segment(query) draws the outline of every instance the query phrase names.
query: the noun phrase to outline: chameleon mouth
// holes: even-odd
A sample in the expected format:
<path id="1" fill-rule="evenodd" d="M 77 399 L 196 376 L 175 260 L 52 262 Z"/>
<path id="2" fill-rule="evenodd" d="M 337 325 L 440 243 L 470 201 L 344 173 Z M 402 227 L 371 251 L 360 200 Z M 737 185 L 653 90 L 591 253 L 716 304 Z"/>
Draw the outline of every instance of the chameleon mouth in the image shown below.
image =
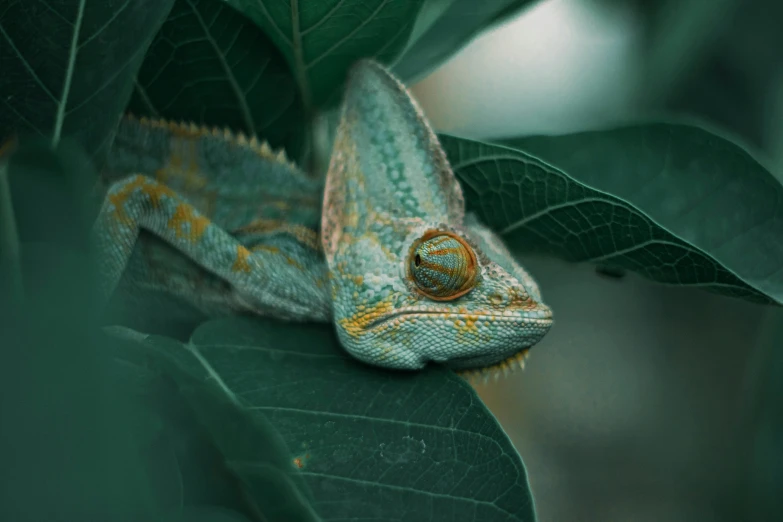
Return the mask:
<path id="1" fill-rule="evenodd" d="M 374 319 L 366 324 L 366 329 L 372 329 L 396 320 L 403 319 L 415 318 L 423 316 L 439 316 L 443 319 L 453 319 L 461 317 L 463 314 L 455 312 L 451 310 L 439 310 L 401 309 Z M 507 322 L 513 323 L 526 322 L 537 323 L 547 327 L 552 324 L 552 316 L 551 311 L 547 310 L 538 317 L 525 317 L 521 318 L 517 315 L 505 315 L 501 313 L 470 314 L 474 316 L 494 321 Z"/>

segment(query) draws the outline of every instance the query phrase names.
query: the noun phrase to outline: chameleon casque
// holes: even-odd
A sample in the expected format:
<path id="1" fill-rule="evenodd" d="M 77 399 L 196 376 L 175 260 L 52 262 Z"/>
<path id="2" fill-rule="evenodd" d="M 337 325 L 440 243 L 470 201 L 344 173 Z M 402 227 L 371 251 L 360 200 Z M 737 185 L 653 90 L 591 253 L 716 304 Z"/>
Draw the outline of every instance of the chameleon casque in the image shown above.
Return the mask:
<path id="1" fill-rule="evenodd" d="M 360 361 L 392 369 L 420 369 L 432 360 L 462 373 L 504 372 L 522 365 L 528 349 L 542 338 L 552 325 L 552 313 L 542 301 L 537 284 L 509 253 L 499 237 L 466 212 L 461 188 L 435 135 L 422 112 L 403 85 L 378 63 L 366 59 L 355 64 L 349 74 L 326 181 L 312 178 L 266 144 L 229 131 L 129 116 L 122 118 L 102 177 L 108 185 L 93 232 L 99 251 L 102 288 L 107 299 L 118 288 L 144 288 L 177 296 L 208 315 L 250 313 L 297 321 L 333 322 L 342 347 Z"/>

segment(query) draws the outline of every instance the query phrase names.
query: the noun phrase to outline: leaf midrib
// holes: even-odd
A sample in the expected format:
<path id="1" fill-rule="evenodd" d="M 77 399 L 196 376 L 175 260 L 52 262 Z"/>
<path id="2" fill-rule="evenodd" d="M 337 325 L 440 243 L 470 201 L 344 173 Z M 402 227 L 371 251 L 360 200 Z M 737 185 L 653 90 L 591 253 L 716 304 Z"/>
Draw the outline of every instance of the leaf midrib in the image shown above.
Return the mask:
<path id="1" fill-rule="evenodd" d="M 312 97 L 309 83 L 307 79 L 306 69 L 304 61 L 302 39 L 302 35 L 300 27 L 298 0 L 291 0 L 291 10 L 292 32 L 291 44 L 294 57 L 296 78 L 299 85 L 305 111 L 309 112 L 312 107 Z"/>
<path id="2" fill-rule="evenodd" d="M 58 105 L 52 137 L 51 144 L 51 149 L 56 149 L 59 143 L 64 122 L 66 109 L 75 67 L 76 59 L 79 48 L 78 42 L 86 4 L 86 0 L 80 0 L 74 25 L 73 33 L 69 50 L 68 64 L 66 69 L 66 73 L 63 85 L 63 90 Z"/>

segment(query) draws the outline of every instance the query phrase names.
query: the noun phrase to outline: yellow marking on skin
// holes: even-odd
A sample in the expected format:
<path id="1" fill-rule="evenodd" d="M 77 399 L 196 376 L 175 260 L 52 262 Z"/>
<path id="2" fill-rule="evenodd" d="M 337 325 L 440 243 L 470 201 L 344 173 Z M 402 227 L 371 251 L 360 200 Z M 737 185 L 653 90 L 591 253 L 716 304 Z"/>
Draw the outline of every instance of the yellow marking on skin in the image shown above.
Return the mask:
<path id="1" fill-rule="evenodd" d="M 378 358 L 378 360 L 385 360 L 389 358 L 389 357 L 393 357 L 393 350 L 394 349 L 389 346 L 384 346 L 381 350 L 381 354 Z"/>
<path id="2" fill-rule="evenodd" d="M 304 267 L 295 259 L 291 257 L 287 256 L 286 257 L 286 262 L 290 265 L 291 265 L 300 270 L 304 270 Z"/>
<path id="3" fill-rule="evenodd" d="M 497 294 L 493 294 L 489 296 L 489 300 L 492 305 L 494 306 L 498 306 L 502 305 L 503 301 L 503 296 Z"/>
<path id="4" fill-rule="evenodd" d="M 163 184 L 153 183 L 146 180 L 145 181 L 141 188 L 142 192 L 148 197 L 151 203 L 155 208 L 159 207 L 162 197 L 165 196 L 172 198 L 176 198 L 177 196 L 175 192 Z"/>
<path id="5" fill-rule="evenodd" d="M 250 250 L 254 252 L 260 251 L 264 251 L 272 253 L 280 253 L 280 251 L 279 247 L 274 246 L 270 245 L 260 244 L 261 245 L 256 245 L 251 248 Z"/>
<path id="6" fill-rule="evenodd" d="M 242 245 L 237 245 L 237 255 L 235 260 L 232 266 L 232 271 L 237 272 L 242 272 L 249 273 L 251 270 L 250 263 L 249 265 L 248 260 L 251 254 L 249 250 Z"/>
<path id="7" fill-rule="evenodd" d="M 508 293 L 510 300 L 505 309 L 530 310 L 535 309 L 538 305 L 537 303 L 521 290 L 514 287 L 508 288 Z"/>
<path id="8" fill-rule="evenodd" d="M 198 133 L 186 128 L 178 132 L 179 127 L 170 127 L 169 129 L 172 133 L 169 155 L 165 166 L 155 172 L 156 178 L 162 181 L 169 181 L 173 179 L 184 179 L 184 188 L 189 191 L 194 192 L 204 189 L 208 184 L 208 179 L 201 173 L 198 158 L 197 141 L 199 137 Z"/>
<path id="9" fill-rule="evenodd" d="M 183 155 L 182 160 L 187 159 L 187 167 L 183 169 L 186 190 L 196 191 L 203 188 L 208 184 L 208 180 L 201 174 L 197 158 L 198 158 L 196 143 L 191 137 L 189 141 L 182 143 L 183 149 L 182 153 Z"/>
<path id="10" fill-rule="evenodd" d="M 153 182 L 149 180 L 142 175 L 135 176 L 118 191 L 114 194 L 108 196 L 109 201 L 114 205 L 113 216 L 117 221 L 127 225 L 132 225 L 133 221 L 125 212 L 124 206 L 130 196 L 135 192 L 140 191 L 147 196 L 151 204 L 156 208 L 160 205 L 162 196 L 166 196 L 175 198 L 176 194 L 166 186 L 162 184 Z"/>
<path id="11" fill-rule="evenodd" d="M 358 286 L 361 286 L 363 283 L 363 276 L 361 275 L 355 275 L 353 279 L 354 283 Z"/>
<path id="12" fill-rule="evenodd" d="M 168 227 L 174 230 L 178 238 L 184 238 L 193 243 L 199 240 L 210 223 L 208 219 L 202 216 L 195 216 L 193 208 L 189 205 L 181 203 L 176 208 L 173 215 L 168 222 Z M 189 225 L 189 229 L 185 231 L 185 225 Z"/>
<path id="13" fill-rule="evenodd" d="M 479 320 L 479 315 L 470 314 L 465 316 L 464 317 L 464 322 L 465 324 L 462 330 L 462 333 L 469 334 L 478 334 L 479 330 L 477 324 Z"/>
<path id="14" fill-rule="evenodd" d="M 338 322 L 350 336 L 357 338 L 366 332 L 367 327 L 373 322 L 387 315 L 393 311 L 393 303 L 389 300 L 383 300 L 371 306 L 348 317 L 342 319 Z"/>
<path id="15" fill-rule="evenodd" d="M 142 176 L 135 176 L 133 179 L 123 186 L 120 190 L 113 194 L 108 194 L 108 199 L 114 207 L 112 213 L 112 217 L 118 222 L 128 225 L 132 225 L 132 220 L 127 215 L 124 208 L 125 203 L 130 195 L 136 190 L 142 186 L 144 181 Z"/>
<path id="16" fill-rule="evenodd" d="M 466 314 L 454 319 L 453 325 L 457 331 L 456 342 L 460 344 L 470 344 L 475 343 L 476 339 L 480 337 L 480 332 L 477 323 L 479 319 L 479 315 L 470 314 Z"/>
<path id="17" fill-rule="evenodd" d="M 168 170 L 164 168 L 160 168 L 155 171 L 155 179 L 163 183 L 166 183 L 170 178 Z"/>
<path id="18" fill-rule="evenodd" d="M 317 232 L 305 226 L 293 224 L 280 220 L 257 218 L 247 225 L 233 231 L 234 234 L 248 234 L 257 233 L 261 234 L 277 232 L 291 234 L 297 241 L 314 250 L 319 250 L 320 244 Z"/>

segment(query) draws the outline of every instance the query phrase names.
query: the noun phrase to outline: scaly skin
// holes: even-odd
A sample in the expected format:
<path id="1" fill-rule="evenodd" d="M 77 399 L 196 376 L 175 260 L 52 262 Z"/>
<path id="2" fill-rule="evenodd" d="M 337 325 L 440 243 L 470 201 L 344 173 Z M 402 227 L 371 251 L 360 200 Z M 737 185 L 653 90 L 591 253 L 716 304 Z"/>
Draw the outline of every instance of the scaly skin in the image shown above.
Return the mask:
<path id="1" fill-rule="evenodd" d="M 103 260 L 103 288 L 108 298 L 120 282 L 122 293 L 159 292 L 175 295 L 210 316 L 242 311 L 286 319 L 329 321 L 331 308 L 326 270 L 315 231 L 320 215 L 322 183 L 308 178 L 280 153 L 274 154 L 268 146 L 229 132 L 155 120 L 127 118 L 121 122 L 103 176 L 109 187 L 93 233 Z"/>
<path id="2" fill-rule="evenodd" d="M 459 371 L 508 371 L 548 332 L 553 318 L 534 281 L 508 252 L 499 237 L 465 213 L 462 191 L 432 130 L 404 87 L 377 63 L 362 60 L 350 72 L 321 207 L 322 186 L 263 145 L 226 132 L 157 121 L 125 121 L 120 127 L 106 178 L 112 182 L 94 232 L 105 260 L 104 289 L 108 297 L 124 274 L 130 286 L 147 286 L 178 295 L 211 315 L 243 311 L 293 320 L 333 321 L 342 346 L 357 359 L 385 368 L 420 369 L 432 360 Z M 315 237 L 320 215 L 320 246 Z"/>

